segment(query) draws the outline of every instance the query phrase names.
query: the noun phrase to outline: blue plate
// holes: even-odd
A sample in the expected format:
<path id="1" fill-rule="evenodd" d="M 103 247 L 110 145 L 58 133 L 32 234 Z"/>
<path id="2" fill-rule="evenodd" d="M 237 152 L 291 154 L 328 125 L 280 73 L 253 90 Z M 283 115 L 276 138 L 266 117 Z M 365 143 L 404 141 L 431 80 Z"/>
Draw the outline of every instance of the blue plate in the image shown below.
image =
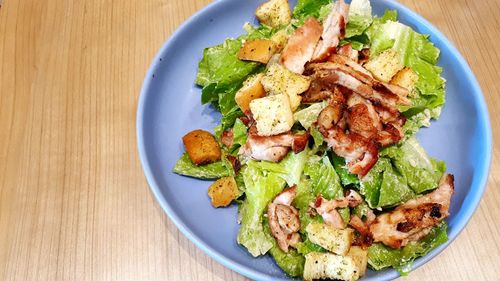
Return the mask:
<path id="1" fill-rule="evenodd" d="M 288 279 L 269 256 L 254 258 L 236 242 L 237 228 L 237 206 L 217 210 L 211 206 L 206 192 L 210 182 L 183 177 L 172 173 L 172 168 L 184 150 L 181 139 L 185 133 L 199 128 L 211 131 L 218 123 L 220 116 L 212 107 L 200 105 L 201 89 L 193 84 L 203 48 L 221 43 L 228 37 L 236 37 L 244 32 L 241 27 L 247 21 L 255 23 L 254 11 L 262 1 L 219 0 L 212 3 L 194 15 L 177 30 L 160 50 L 146 76 L 139 101 L 137 117 L 137 135 L 140 158 L 149 184 L 156 198 L 167 214 L 185 236 L 218 262 L 250 278 L 260 280 L 283 280 Z M 480 88 L 468 65 L 453 45 L 434 27 L 423 18 L 395 1 L 382 0 L 372 2 L 374 14 L 381 15 L 385 9 L 396 9 L 399 13 L 399 20 L 421 33 L 430 34 L 430 39 L 442 51 L 438 65 L 444 67 L 443 75 L 447 81 L 447 101 L 440 119 L 428 129 L 422 129 L 418 136 L 422 144 L 431 156 L 447 161 L 449 171 L 455 175 L 456 191 L 452 201 L 449 220 L 449 241 L 426 256 L 415 261 L 414 268 L 420 266 L 434 257 L 453 241 L 469 220 L 477 207 L 485 189 L 491 157 L 491 130 L 486 107 Z M 365 280 L 381 280 L 397 278 L 398 273 L 393 270 L 368 271 Z"/>

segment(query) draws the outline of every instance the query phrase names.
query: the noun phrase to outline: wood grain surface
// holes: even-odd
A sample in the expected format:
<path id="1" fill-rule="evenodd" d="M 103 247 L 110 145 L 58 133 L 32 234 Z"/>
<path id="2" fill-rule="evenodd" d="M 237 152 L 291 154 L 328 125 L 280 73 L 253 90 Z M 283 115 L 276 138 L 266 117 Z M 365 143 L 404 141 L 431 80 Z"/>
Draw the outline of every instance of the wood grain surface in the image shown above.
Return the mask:
<path id="1" fill-rule="evenodd" d="M 148 187 L 139 162 L 135 134 L 135 117 L 140 87 L 150 62 L 161 45 L 186 18 L 210 2 L 206 0 L 4 0 L 0 9 L 0 280 L 246 280 L 242 276 L 223 267 L 198 249 L 180 233 L 155 201 Z M 493 159 L 487 191 L 477 211 L 463 232 L 442 254 L 404 279 L 413 280 L 500 280 L 500 120 L 500 86 L 498 41 L 500 37 L 500 2 L 496 0 L 471 1 L 465 0 L 404 0 L 402 2 L 435 24 L 459 49 L 471 66 L 481 85 L 488 104 L 494 135 Z"/>

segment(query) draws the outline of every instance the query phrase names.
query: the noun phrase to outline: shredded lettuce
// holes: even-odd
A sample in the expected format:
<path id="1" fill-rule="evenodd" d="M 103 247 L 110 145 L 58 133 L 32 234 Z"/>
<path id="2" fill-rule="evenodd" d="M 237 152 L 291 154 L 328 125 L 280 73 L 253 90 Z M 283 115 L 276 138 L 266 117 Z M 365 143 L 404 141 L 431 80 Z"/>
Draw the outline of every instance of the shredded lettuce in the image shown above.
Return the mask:
<path id="1" fill-rule="evenodd" d="M 282 191 L 285 186 L 285 181 L 280 177 L 273 173 L 266 173 L 258 167 L 257 162 L 250 160 L 246 168 L 242 173 L 246 190 L 245 189 L 246 198 L 241 207 L 240 213 L 241 223 L 237 238 L 238 243 L 246 247 L 249 252 L 255 257 L 267 253 L 273 246 L 273 238 L 268 236 L 263 229 L 263 215 L 268 205 L 278 193 Z"/>
<path id="2" fill-rule="evenodd" d="M 345 37 L 350 38 L 354 36 L 358 36 L 364 33 L 365 30 L 371 25 L 372 21 L 372 9 L 369 0 L 353 0 L 350 5 L 348 17 L 348 21 L 345 32 Z"/>
<path id="3" fill-rule="evenodd" d="M 376 270 L 380 270 L 387 267 L 393 267 L 398 270 L 401 275 L 407 275 L 411 270 L 413 262 L 416 258 L 426 255 L 433 249 L 446 242 L 447 240 L 447 223 L 444 221 L 437 226 L 433 228 L 427 236 L 420 240 L 415 242 L 411 242 L 401 249 L 392 249 L 380 243 L 376 243 L 370 246 L 368 252 L 368 262 L 371 267 Z"/>
<path id="4" fill-rule="evenodd" d="M 358 176 L 349 172 L 346 166 L 345 159 L 333 153 L 332 154 L 333 165 L 335 169 L 341 180 L 342 185 L 345 186 L 353 184 L 359 184 L 359 180 Z"/>
<path id="5" fill-rule="evenodd" d="M 233 151 L 239 147 L 244 145 L 246 143 L 247 137 L 247 128 L 240 119 L 236 119 L 233 128 L 233 147 L 232 149 Z"/>
<path id="6" fill-rule="evenodd" d="M 227 176 L 230 176 L 232 170 L 228 169 L 226 165 L 221 161 L 216 162 L 204 165 L 198 166 L 192 163 L 187 153 L 184 153 L 173 168 L 173 172 L 182 175 L 202 179 L 216 179 Z"/>
<path id="7" fill-rule="evenodd" d="M 331 3 L 331 0 L 298 0 L 296 5 L 293 11 L 293 19 L 298 20 L 296 21 L 302 22 L 309 17 L 313 16 L 311 17 L 319 18 L 320 12 L 322 7 Z"/>
<path id="8" fill-rule="evenodd" d="M 314 195 L 320 194 L 326 199 L 334 199 L 343 196 L 343 190 L 340 181 L 339 177 L 336 172 L 327 156 L 324 156 L 321 160 L 317 161 L 313 158 L 308 162 L 304 171 L 304 174 L 310 177 L 311 182 L 312 186 L 312 191 Z"/>

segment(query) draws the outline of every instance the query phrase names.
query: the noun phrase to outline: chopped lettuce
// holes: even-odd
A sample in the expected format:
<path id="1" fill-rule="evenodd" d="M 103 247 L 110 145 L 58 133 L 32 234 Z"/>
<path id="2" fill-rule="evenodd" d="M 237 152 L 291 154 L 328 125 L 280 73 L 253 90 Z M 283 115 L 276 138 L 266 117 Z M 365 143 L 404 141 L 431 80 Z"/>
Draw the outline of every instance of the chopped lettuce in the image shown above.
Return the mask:
<path id="1" fill-rule="evenodd" d="M 405 140 L 400 146 L 394 146 L 384 149 L 380 153 L 380 158 L 377 163 L 363 179 L 360 183 L 360 192 L 364 195 L 367 202 L 371 208 L 381 208 L 390 207 L 410 199 L 423 192 L 434 189 L 438 186 L 439 180 L 445 171 L 446 167 L 443 161 L 438 161 L 429 157 L 414 136 Z"/>
<path id="2" fill-rule="evenodd" d="M 231 172 L 226 166 L 222 161 L 212 163 L 198 166 L 192 163 L 187 153 L 184 153 L 173 168 L 173 172 L 182 175 L 202 179 L 217 179 L 222 177 L 229 176 Z"/>
<path id="3" fill-rule="evenodd" d="M 306 228 L 309 223 L 314 222 L 323 222 L 321 216 L 311 216 L 308 211 L 309 207 L 309 204 L 315 200 L 315 196 L 313 193 L 310 181 L 308 180 L 301 180 L 297 186 L 296 193 L 296 197 L 293 203 L 295 207 L 299 210 L 299 216 L 301 224 L 300 232 L 305 235 L 306 233 Z M 302 246 L 307 246 L 306 244 Z"/>
<path id="4" fill-rule="evenodd" d="M 310 159 L 313 160 L 308 162 L 304 171 L 305 175 L 309 176 L 311 182 L 313 195 L 317 195 L 321 194 L 325 199 L 334 199 L 343 196 L 343 190 L 340 181 L 339 177 L 337 174 L 328 157 L 326 155 L 318 161 L 315 157 Z"/>
<path id="5" fill-rule="evenodd" d="M 318 116 L 323 109 L 327 106 L 327 101 L 322 101 L 324 102 L 315 103 L 307 107 L 296 112 L 295 112 L 293 116 L 295 121 L 300 123 L 306 130 L 310 128 L 313 123 L 317 120 Z"/>
<path id="6" fill-rule="evenodd" d="M 264 219 L 263 226 L 264 230 L 270 241 L 272 241 L 272 248 L 268 251 L 273 257 L 278 266 L 285 272 L 292 277 L 298 277 L 302 276 L 304 267 L 305 259 L 303 254 L 292 248 L 286 253 L 279 248 L 275 239 L 271 235 L 270 229 L 268 224 L 267 219 Z"/>
<path id="7" fill-rule="evenodd" d="M 246 190 L 245 189 L 246 198 L 242 205 L 240 210 L 241 226 L 238 233 L 237 239 L 238 243 L 246 247 L 249 252 L 255 257 L 267 253 L 273 246 L 273 238 L 265 234 L 263 227 L 263 215 L 268 205 L 278 193 L 282 191 L 285 185 L 285 181 L 280 177 L 273 173 L 266 173 L 257 166 L 257 162 L 251 160 L 243 172 L 243 177 Z"/>
<path id="8" fill-rule="evenodd" d="M 404 175 L 407 180 L 408 185 L 412 188 L 415 193 L 420 193 L 434 189 L 438 186 L 439 181 L 446 169 L 446 167 L 443 161 L 438 161 L 429 157 L 421 145 L 420 145 L 414 136 L 403 142 L 399 148 L 391 147 L 382 152 L 381 154 L 386 154 L 392 157 L 395 167 Z"/>
<path id="9" fill-rule="evenodd" d="M 246 143 L 247 137 L 247 128 L 240 119 L 236 119 L 233 128 L 233 150 L 237 148 L 238 147 L 242 146 Z"/>
<path id="10" fill-rule="evenodd" d="M 433 249 L 447 241 L 447 223 L 444 221 L 432 229 L 428 235 L 421 240 L 415 242 L 411 242 L 401 249 L 392 249 L 380 243 L 376 243 L 369 247 L 368 254 L 368 262 L 371 267 L 376 270 L 380 270 L 387 267 L 393 267 L 399 271 L 401 275 L 407 275 L 411 270 L 413 262 L 416 258 L 426 255 Z"/>
<path id="11" fill-rule="evenodd" d="M 345 37 L 350 38 L 354 36 L 358 36 L 364 33 L 365 30 L 371 25 L 372 21 L 372 11 L 371 6 L 369 0 L 353 0 L 350 5 L 348 17 L 348 21 L 345 32 Z"/>
<path id="12" fill-rule="evenodd" d="M 392 165 L 390 159 L 381 157 L 376 164 L 360 182 L 360 193 L 365 196 L 365 200 L 371 208 L 377 208 L 390 207 L 410 199 L 415 196 L 414 192 L 408 187 L 406 180 Z"/>
<path id="13" fill-rule="evenodd" d="M 345 186 L 353 184 L 358 184 L 359 180 L 358 176 L 349 172 L 346 166 L 345 159 L 333 153 L 332 154 L 333 165 L 335 169 L 341 180 L 342 185 Z"/>
<path id="14" fill-rule="evenodd" d="M 289 152 L 287 156 L 283 160 L 278 163 L 263 161 L 255 162 L 255 165 L 264 171 L 273 173 L 285 180 L 289 186 L 299 183 L 302 174 L 304 170 L 304 167 L 308 158 L 308 149 L 306 149 L 299 153 Z"/>
<path id="15" fill-rule="evenodd" d="M 298 22 L 302 22 L 309 17 L 314 17 L 318 18 L 322 7 L 331 3 L 331 0 L 298 0 L 296 5 L 293 11 L 293 19 L 300 21 Z"/>

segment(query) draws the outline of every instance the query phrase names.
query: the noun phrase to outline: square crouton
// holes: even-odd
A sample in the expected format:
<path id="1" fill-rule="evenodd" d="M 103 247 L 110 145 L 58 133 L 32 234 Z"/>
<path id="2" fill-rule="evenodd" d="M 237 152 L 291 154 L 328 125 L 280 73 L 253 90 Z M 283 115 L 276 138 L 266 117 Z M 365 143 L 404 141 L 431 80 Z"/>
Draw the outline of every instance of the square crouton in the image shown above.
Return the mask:
<path id="1" fill-rule="evenodd" d="M 283 133 L 289 131 L 292 127 L 294 122 L 289 100 L 287 96 L 283 94 L 269 96 L 253 100 L 250 104 L 250 108 L 254 119 L 255 120 L 258 134 L 262 136 L 268 136 Z"/>
<path id="2" fill-rule="evenodd" d="M 364 274 L 366 273 L 368 258 L 368 249 L 363 249 L 362 247 L 358 246 L 352 246 L 347 256 L 351 257 L 356 265 L 357 269 L 358 272 L 360 277 L 365 275 Z"/>
<path id="3" fill-rule="evenodd" d="M 300 104 L 302 97 L 299 95 L 308 90 L 311 82 L 310 78 L 293 72 L 289 70 L 283 66 L 279 64 L 274 64 L 270 66 L 262 80 L 262 84 L 267 93 L 271 95 L 284 94 L 289 97 L 292 111 L 296 110 Z"/>
<path id="4" fill-rule="evenodd" d="M 344 280 L 355 280 L 359 279 L 359 274 L 357 271 L 356 265 L 352 258 L 347 256 L 341 256 L 330 253 L 311 252 L 305 256 L 305 262 L 303 275 L 303 279 L 307 281 L 321 279 Z"/>
<path id="5" fill-rule="evenodd" d="M 372 73 L 375 78 L 381 81 L 385 82 L 389 82 L 395 74 L 399 72 L 404 66 L 400 56 L 398 52 L 392 49 L 389 49 L 384 51 L 377 56 L 367 62 L 364 67 Z"/>
<path id="6" fill-rule="evenodd" d="M 270 59 L 277 50 L 275 42 L 271 40 L 265 39 L 258 39 L 246 41 L 240 49 L 237 55 L 239 60 L 243 60 L 259 62 L 265 64 L 267 64 Z"/>
<path id="7" fill-rule="evenodd" d="M 411 68 L 405 67 L 396 74 L 392 79 L 390 83 L 393 84 L 400 86 L 407 89 L 410 93 L 410 95 L 413 91 L 418 80 L 418 76 Z"/>
<path id="8" fill-rule="evenodd" d="M 251 110 L 250 109 L 249 105 L 252 100 L 263 97 L 267 94 L 266 93 L 261 83 L 262 78 L 264 77 L 264 73 L 258 73 L 260 74 L 253 75 L 248 78 L 244 81 L 243 85 L 237 92 L 235 96 L 235 100 L 241 110 L 245 113 Z"/>
<path id="9" fill-rule="evenodd" d="M 273 27 L 277 27 L 289 24 L 290 23 L 292 14 L 287 0 L 271 0 L 266 2 L 257 8 L 256 12 L 256 16 L 260 22 L 266 25 Z"/>
<path id="10" fill-rule="evenodd" d="M 216 181 L 210 186 L 208 190 L 208 194 L 211 199 L 212 205 L 217 208 L 220 207 L 225 207 L 229 205 L 233 200 L 237 198 L 239 194 L 239 190 L 236 182 L 234 178 L 229 176 L 230 177 L 225 177 L 221 178 Z"/>
<path id="11" fill-rule="evenodd" d="M 201 165 L 211 163 L 217 161 L 221 159 L 221 151 L 220 147 L 218 143 L 212 134 L 206 131 L 202 130 L 194 130 L 185 135 L 182 139 L 187 152 L 192 162 L 196 165 Z"/>
<path id="12" fill-rule="evenodd" d="M 322 223 L 310 223 L 306 228 L 308 235 L 309 240 L 314 243 L 321 246 L 329 251 L 339 255 L 345 255 L 349 252 L 353 239 L 353 230 L 349 228 L 343 229 L 338 229 L 326 224 Z"/>

